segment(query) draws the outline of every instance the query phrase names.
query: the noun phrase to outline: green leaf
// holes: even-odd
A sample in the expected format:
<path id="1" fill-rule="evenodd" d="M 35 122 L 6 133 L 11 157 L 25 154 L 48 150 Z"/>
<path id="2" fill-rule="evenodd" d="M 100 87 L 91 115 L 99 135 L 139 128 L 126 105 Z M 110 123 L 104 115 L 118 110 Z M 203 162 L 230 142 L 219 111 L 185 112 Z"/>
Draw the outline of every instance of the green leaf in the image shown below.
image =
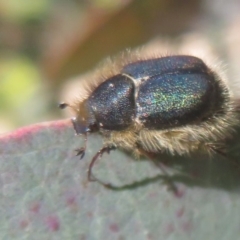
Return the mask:
<path id="1" fill-rule="evenodd" d="M 84 142 L 82 137 L 75 137 L 69 120 L 38 124 L 17 130 L 12 133 L 0 136 L 0 186 L 1 190 L 0 205 L 0 239 L 106 239 L 135 239 L 139 240 L 146 239 L 185 239 L 200 240 L 204 239 L 219 240 L 239 239 L 240 229 L 240 200 L 239 196 L 240 170 L 228 159 L 218 156 L 211 160 L 206 156 L 193 156 L 189 158 L 171 157 L 167 155 L 159 155 L 159 160 L 164 161 L 170 168 L 165 168 L 178 189 L 178 193 L 169 192 L 165 183 L 166 178 L 161 174 L 161 170 L 149 160 L 135 160 L 129 155 L 117 150 L 103 156 L 94 166 L 94 175 L 103 181 L 108 182 L 116 186 L 115 190 L 108 189 L 96 182 L 87 182 L 87 172 L 90 161 L 102 145 L 101 136 L 92 134 L 89 138 L 85 157 L 81 160 L 75 156 L 75 149 L 82 146 Z M 234 151 L 239 148 L 235 145 Z"/>

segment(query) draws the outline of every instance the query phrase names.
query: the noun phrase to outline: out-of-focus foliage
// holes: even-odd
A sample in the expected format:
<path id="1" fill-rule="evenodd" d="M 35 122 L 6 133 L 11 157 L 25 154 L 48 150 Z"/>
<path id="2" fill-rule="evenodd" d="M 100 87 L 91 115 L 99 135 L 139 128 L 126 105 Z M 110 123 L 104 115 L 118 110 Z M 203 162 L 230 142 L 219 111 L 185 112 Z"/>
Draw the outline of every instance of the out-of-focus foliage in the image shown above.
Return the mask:
<path id="1" fill-rule="evenodd" d="M 199 50 L 213 51 L 215 56 L 228 64 L 229 76 L 235 79 L 239 77 L 239 57 L 240 53 L 239 18 L 240 4 L 238 0 L 221 1 L 217 0 L 210 1 L 204 0 L 149 0 L 65 0 L 0 0 L 0 110 L 0 133 L 31 123 L 60 118 L 62 113 L 56 108 L 58 101 L 64 100 L 68 101 L 67 95 L 71 94 L 68 87 L 72 78 L 91 70 L 101 60 L 127 48 L 133 48 L 143 44 L 151 42 L 158 38 L 166 42 L 171 42 L 174 50 L 178 49 L 186 54 L 186 48 L 181 47 L 187 45 Z"/>
<path id="2" fill-rule="evenodd" d="M 71 0 L 65 1 L 43 0 L 29 1 L 31 0 L 0 0 L 0 117 L 0 133 L 8 131 L 19 126 L 41 121 L 57 118 L 61 114 L 56 114 L 57 110 L 57 104 L 54 89 L 50 90 L 52 79 L 47 77 L 44 73 L 41 68 L 42 57 L 47 46 L 54 44 L 55 36 L 61 35 L 61 32 L 74 32 L 74 28 L 81 24 L 81 20 L 85 15 L 89 8 L 94 8 L 111 11 L 119 7 L 121 1 L 104 1 L 100 0 L 90 1 L 79 1 Z M 49 34 L 54 32 L 49 39 Z"/>
<path id="3" fill-rule="evenodd" d="M 30 0 L 10 0 L 4 1 L 6 0 L 1 0 L 0 3 L 0 13 L 3 19 L 13 22 L 17 23 L 18 24 L 29 20 L 30 19 L 37 19 L 37 18 L 41 19 L 47 12 L 53 1 L 51 0 L 38 0 L 34 1 Z"/>
<path id="4" fill-rule="evenodd" d="M 86 174 L 91 158 L 102 146 L 101 137 L 97 135 L 90 135 L 88 139 L 88 145 L 85 158 L 80 161 L 79 157 L 74 155 L 74 149 L 84 145 L 84 139 L 80 137 L 74 137 L 74 131 L 69 120 L 64 120 L 33 125 L 17 130 L 12 133 L 0 136 L 0 174 L 1 178 L 0 187 L 1 194 L 0 203 L 0 239 L 17 240 L 47 239 L 56 240 L 62 239 L 101 240 L 125 239 L 130 240 L 185 240 L 189 239 L 200 240 L 239 240 L 239 227 L 240 205 L 239 191 L 240 177 L 239 170 L 233 163 L 220 156 L 216 156 L 210 160 L 206 155 L 197 154 L 190 158 L 184 157 L 164 155 L 159 156 L 159 160 L 164 160 L 171 168 L 165 168 L 178 190 L 175 194 L 166 190 L 168 178 L 150 160 L 134 161 L 131 156 L 118 150 L 105 155 L 94 164 L 93 174 L 103 181 L 117 186 L 112 190 L 105 188 L 97 182 L 88 182 Z M 235 149 L 239 149 L 239 140 L 235 145 Z"/>
<path id="5" fill-rule="evenodd" d="M 14 119 L 18 117 L 18 114 L 21 114 L 21 111 L 24 112 L 23 106 L 27 105 L 28 100 L 33 97 L 39 84 L 39 78 L 40 78 L 38 70 L 34 64 L 28 59 L 20 55 L 16 56 L 11 56 L 7 55 L 5 58 L 4 55 L 0 61 L 0 76 L 1 80 L 0 97 L 1 99 L 0 104 L 0 108 L 2 112 L 9 115 Z"/>

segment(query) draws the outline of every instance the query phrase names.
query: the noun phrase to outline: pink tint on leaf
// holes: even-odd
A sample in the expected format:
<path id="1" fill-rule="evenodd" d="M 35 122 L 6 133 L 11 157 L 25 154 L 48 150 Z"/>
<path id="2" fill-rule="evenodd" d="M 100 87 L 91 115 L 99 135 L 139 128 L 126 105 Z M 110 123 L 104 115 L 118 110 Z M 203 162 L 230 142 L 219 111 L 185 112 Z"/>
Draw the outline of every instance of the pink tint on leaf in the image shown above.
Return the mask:
<path id="1" fill-rule="evenodd" d="M 189 220 L 182 222 L 180 226 L 183 231 L 187 233 L 192 230 L 193 226 L 192 227 L 192 222 Z"/>
<path id="2" fill-rule="evenodd" d="M 43 129 L 50 128 L 52 128 L 58 131 L 62 131 L 71 125 L 70 120 L 68 119 L 64 120 L 54 121 L 48 122 L 44 122 L 28 126 L 20 128 L 14 131 L 9 133 L 5 133 L 0 135 L 0 141 L 15 140 L 19 140 L 24 139 L 35 134 L 39 132 Z"/>
<path id="3" fill-rule="evenodd" d="M 5 133 L 0 136 L 0 154 L 15 154 L 17 153 L 22 154 L 27 151 L 31 151 L 32 149 L 36 150 L 40 148 L 50 144 L 51 140 L 46 141 L 46 137 L 49 137 L 49 133 L 53 132 L 55 138 L 61 139 L 60 136 L 62 137 L 67 128 L 69 128 L 71 124 L 69 119 L 64 120 L 48 122 L 45 122 L 36 124 L 21 128 L 9 133 Z M 59 138 L 58 137 L 59 134 Z"/>
<path id="4" fill-rule="evenodd" d="M 185 211 L 185 208 L 183 206 L 176 211 L 176 215 L 178 218 L 182 217 Z"/>
<path id="5" fill-rule="evenodd" d="M 49 230 L 54 231 L 58 231 L 60 227 L 60 223 L 58 217 L 53 215 L 49 216 L 46 220 L 46 223 L 49 229 Z"/>
<path id="6" fill-rule="evenodd" d="M 39 213 L 40 208 L 41 206 L 39 202 L 34 202 L 30 207 L 29 209 L 31 212 L 36 214 Z"/>
<path id="7" fill-rule="evenodd" d="M 117 232 L 119 231 L 119 227 L 116 223 L 112 223 L 112 225 L 111 223 L 109 227 L 111 231 L 116 233 Z"/>
<path id="8" fill-rule="evenodd" d="M 29 221 L 27 219 L 24 219 L 20 220 L 20 221 L 19 225 L 22 230 L 25 230 L 29 225 Z"/>
<path id="9" fill-rule="evenodd" d="M 165 232 L 165 233 L 167 236 L 171 234 L 175 231 L 175 227 L 173 223 L 169 223 L 166 225 Z"/>
<path id="10" fill-rule="evenodd" d="M 66 204 L 68 208 L 71 208 L 69 209 L 75 212 L 75 213 L 79 211 L 79 207 L 76 200 L 76 196 L 68 196 L 66 199 Z"/>
<path id="11" fill-rule="evenodd" d="M 184 195 L 185 194 L 185 190 L 184 186 L 179 186 L 178 185 L 177 190 L 178 191 L 174 192 L 174 196 L 177 198 L 182 198 Z"/>
<path id="12" fill-rule="evenodd" d="M 67 205 L 71 206 L 76 204 L 76 200 L 75 196 L 69 196 L 69 198 L 68 196 L 66 200 L 67 204 Z"/>

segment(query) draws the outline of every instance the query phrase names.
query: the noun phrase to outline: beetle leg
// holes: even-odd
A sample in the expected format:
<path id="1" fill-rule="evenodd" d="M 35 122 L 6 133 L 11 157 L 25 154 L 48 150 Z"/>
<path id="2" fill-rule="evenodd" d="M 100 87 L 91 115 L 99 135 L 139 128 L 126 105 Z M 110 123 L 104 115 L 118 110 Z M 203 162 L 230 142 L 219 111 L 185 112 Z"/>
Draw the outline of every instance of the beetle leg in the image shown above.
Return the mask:
<path id="1" fill-rule="evenodd" d="M 237 160 L 231 157 L 232 158 L 228 157 L 228 156 L 225 148 L 222 146 L 221 145 L 219 146 L 215 144 L 214 144 L 209 143 L 205 145 L 211 150 L 209 151 L 211 151 L 220 156 L 224 159 L 231 162 L 231 163 L 239 169 L 240 167 L 240 166 Z"/>
<path id="2" fill-rule="evenodd" d="M 84 146 L 80 148 L 75 150 L 77 152 L 76 155 L 76 156 L 80 156 L 80 160 L 81 158 L 82 160 L 85 155 L 85 153 L 87 145 L 87 134 L 88 133 L 84 134 Z"/>
<path id="3" fill-rule="evenodd" d="M 176 194 L 178 193 L 178 189 L 176 185 L 171 178 L 165 168 L 164 164 L 155 160 L 156 159 L 151 159 L 156 166 L 160 168 L 165 177 L 166 177 L 165 182 L 169 190 Z"/>
<path id="4" fill-rule="evenodd" d="M 92 159 L 90 165 L 89 163 L 88 174 L 88 180 L 91 181 L 96 181 L 103 185 L 107 187 L 110 184 L 106 184 L 99 180 L 95 177 L 94 177 L 92 173 L 92 169 L 96 161 L 102 157 L 103 153 L 107 152 L 109 154 L 111 150 L 115 150 L 117 148 L 114 146 L 106 146 L 108 147 L 104 147 L 98 151 L 94 157 Z"/>

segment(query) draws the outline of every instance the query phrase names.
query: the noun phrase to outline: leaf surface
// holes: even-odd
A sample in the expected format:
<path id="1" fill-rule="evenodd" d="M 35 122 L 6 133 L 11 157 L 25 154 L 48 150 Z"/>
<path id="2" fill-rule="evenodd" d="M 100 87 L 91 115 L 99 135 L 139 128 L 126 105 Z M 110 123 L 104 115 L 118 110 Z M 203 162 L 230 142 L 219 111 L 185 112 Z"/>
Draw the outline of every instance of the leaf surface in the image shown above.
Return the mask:
<path id="1" fill-rule="evenodd" d="M 232 162 L 220 156 L 210 159 L 206 156 L 192 156 L 191 158 L 173 157 L 166 155 L 159 156 L 159 160 L 164 161 L 169 168 L 165 167 L 178 189 L 177 194 L 167 190 L 167 186 L 163 181 L 167 179 L 161 174 L 161 170 L 148 160 L 133 160 L 132 156 L 118 150 L 104 155 L 94 166 L 94 174 L 103 181 L 113 183 L 116 189 L 108 189 L 96 182 L 87 182 L 87 172 L 90 161 L 94 155 L 102 146 L 101 136 L 93 133 L 88 139 L 88 145 L 85 157 L 81 160 L 75 156 L 75 149 L 84 145 L 83 137 L 76 137 L 69 120 L 59 121 L 42 123 L 26 127 L 11 133 L 0 136 L 0 188 L 1 192 L 0 203 L 0 239 L 55 239 L 106 239 L 136 239 L 140 240 L 151 239 L 185 239 L 199 240 L 206 239 L 230 240 L 239 239 L 240 233 L 240 199 L 239 195 L 240 171 Z M 234 154 L 239 148 L 238 144 L 231 144 Z M 238 158 L 237 153 L 234 158 Z"/>

